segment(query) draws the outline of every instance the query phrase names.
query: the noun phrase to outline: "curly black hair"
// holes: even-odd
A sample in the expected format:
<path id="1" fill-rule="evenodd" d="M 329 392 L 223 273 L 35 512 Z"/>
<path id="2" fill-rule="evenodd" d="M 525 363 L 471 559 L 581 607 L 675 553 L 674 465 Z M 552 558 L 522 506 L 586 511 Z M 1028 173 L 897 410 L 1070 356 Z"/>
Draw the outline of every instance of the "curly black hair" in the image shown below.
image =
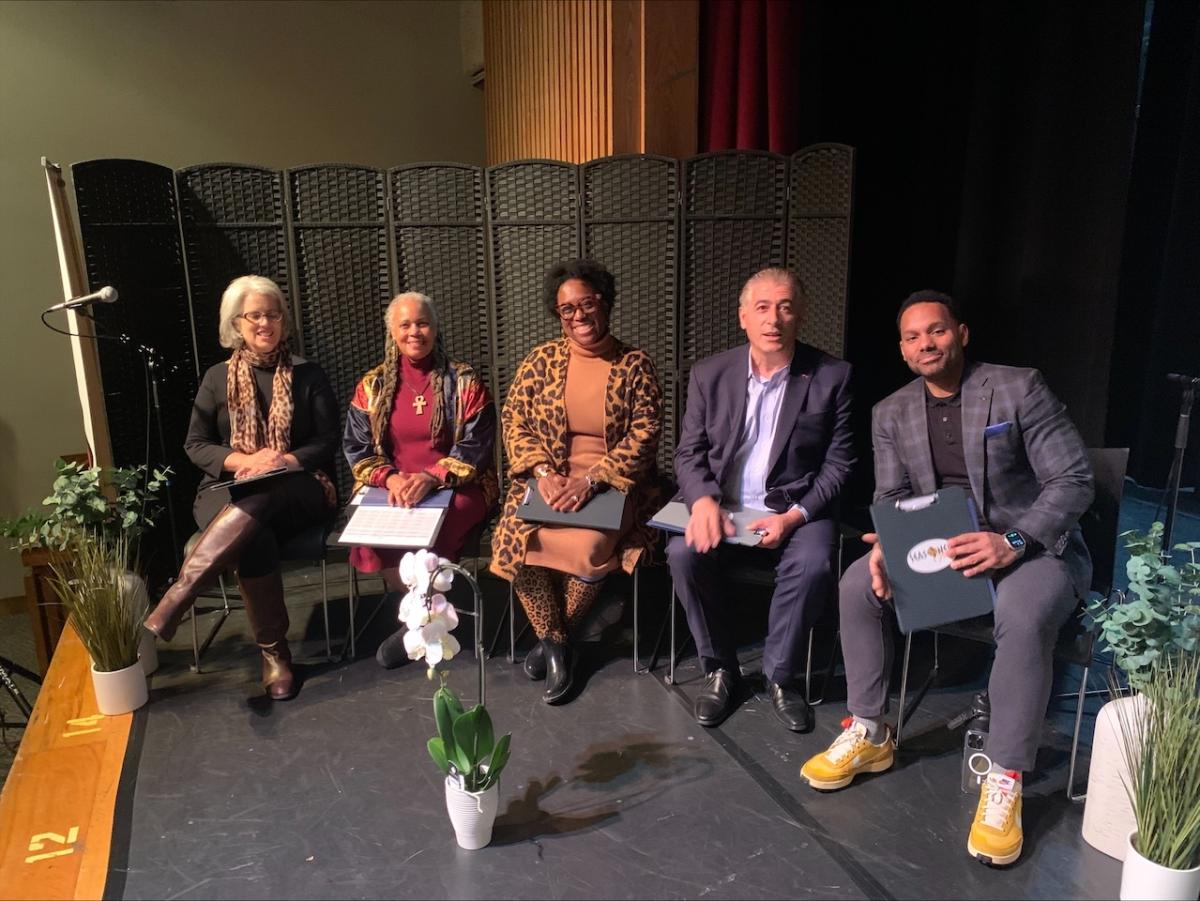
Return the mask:
<path id="1" fill-rule="evenodd" d="M 896 323 L 898 329 L 904 312 L 909 308 L 919 303 L 937 303 L 943 305 L 948 311 L 954 322 L 959 323 L 963 322 L 958 303 L 948 294 L 940 291 L 929 289 L 923 289 L 914 292 L 907 297 L 901 304 L 896 317 Z"/>
<path id="2" fill-rule="evenodd" d="M 600 295 L 607 311 L 611 312 L 615 299 L 615 279 L 611 272 L 600 262 L 590 259 L 577 259 L 556 264 L 547 271 L 543 281 L 544 293 L 544 302 L 549 314 L 556 319 L 560 318 L 557 309 L 557 293 L 562 284 L 570 280 L 582 280 Z"/>

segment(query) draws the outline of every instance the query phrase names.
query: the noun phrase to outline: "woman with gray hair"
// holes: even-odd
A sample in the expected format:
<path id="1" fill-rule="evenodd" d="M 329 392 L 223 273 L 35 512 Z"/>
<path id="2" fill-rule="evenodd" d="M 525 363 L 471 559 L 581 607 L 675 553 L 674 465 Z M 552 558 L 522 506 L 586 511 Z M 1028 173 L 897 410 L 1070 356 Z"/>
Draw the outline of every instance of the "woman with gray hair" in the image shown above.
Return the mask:
<path id="1" fill-rule="evenodd" d="M 287 700 L 298 692 L 287 640 L 288 620 L 279 565 L 279 544 L 295 533 L 327 519 L 338 504 L 333 481 L 333 454 L 337 444 L 338 408 L 327 377 L 319 366 L 290 353 L 291 320 L 283 293 L 273 280 L 249 274 L 232 280 L 221 299 L 219 333 L 221 345 L 232 350 L 229 360 L 213 365 L 203 377 L 193 408 L 184 450 L 203 474 L 194 506 L 194 517 L 203 531 L 176 579 L 145 622 L 145 627 L 168 642 L 197 596 L 231 564 L 236 564 L 238 581 L 255 639 L 263 655 L 263 684 L 272 700 Z M 274 470 L 287 472 L 234 488 L 208 488 L 217 481 L 248 479 Z"/>
<path id="2" fill-rule="evenodd" d="M 470 364 L 450 360 L 443 349 L 436 309 L 430 297 L 411 291 L 394 297 L 384 316 L 386 331 L 384 362 L 367 373 L 358 384 L 347 415 L 343 447 L 354 476 L 355 490 L 364 485 L 387 490 L 390 504 L 412 507 L 437 488 L 452 487 L 455 492 L 431 551 L 457 561 L 468 533 L 482 522 L 499 497 L 494 457 L 496 410 L 486 385 Z M 403 549 L 354 547 L 349 560 L 360 572 L 381 573 L 390 593 L 401 590 L 398 568 Z M 407 658 L 399 631 L 381 644 L 375 657 L 387 669 L 398 665 Z"/>

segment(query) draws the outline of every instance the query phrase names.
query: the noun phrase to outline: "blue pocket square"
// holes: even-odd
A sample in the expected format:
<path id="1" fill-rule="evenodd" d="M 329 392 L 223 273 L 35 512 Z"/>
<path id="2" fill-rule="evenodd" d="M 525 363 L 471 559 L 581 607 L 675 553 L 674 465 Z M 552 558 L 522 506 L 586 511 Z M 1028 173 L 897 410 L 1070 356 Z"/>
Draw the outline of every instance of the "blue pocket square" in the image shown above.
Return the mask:
<path id="1" fill-rule="evenodd" d="M 985 427 L 984 434 L 985 439 L 989 439 L 1006 433 L 1011 430 L 1013 425 L 1012 421 L 1006 421 L 994 424 Z"/>

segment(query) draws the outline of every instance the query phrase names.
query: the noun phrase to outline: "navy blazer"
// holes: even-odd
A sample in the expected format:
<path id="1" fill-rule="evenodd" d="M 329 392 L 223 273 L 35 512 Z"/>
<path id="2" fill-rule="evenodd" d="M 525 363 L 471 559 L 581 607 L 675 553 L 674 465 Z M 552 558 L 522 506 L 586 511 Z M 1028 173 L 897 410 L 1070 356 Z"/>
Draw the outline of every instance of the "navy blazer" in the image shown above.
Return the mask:
<path id="1" fill-rule="evenodd" d="M 770 510 L 783 513 L 795 503 L 804 507 L 810 520 L 831 516 L 833 504 L 845 485 L 855 461 L 850 428 L 850 365 L 806 344 L 797 341 L 772 445 L 765 503 Z M 699 361 L 691 370 L 682 427 L 674 457 L 676 478 L 689 509 L 698 498 L 708 496 L 721 500 L 721 485 L 740 445 L 746 409 L 749 344 Z"/>

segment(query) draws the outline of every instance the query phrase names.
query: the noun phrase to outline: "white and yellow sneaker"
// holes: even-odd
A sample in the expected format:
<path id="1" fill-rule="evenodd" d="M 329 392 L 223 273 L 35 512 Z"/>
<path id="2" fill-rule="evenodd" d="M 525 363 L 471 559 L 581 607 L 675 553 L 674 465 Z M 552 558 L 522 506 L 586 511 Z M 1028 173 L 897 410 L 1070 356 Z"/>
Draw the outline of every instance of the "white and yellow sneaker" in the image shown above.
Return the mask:
<path id="1" fill-rule="evenodd" d="M 1003 773 L 991 772 L 981 785 L 981 796 L 967 842 L 968 852 L 981 862 L 995 866 L 1008 865 L 1016 861 L 1022 851 L 1023 837 L 1021 813 L 1022 805 L 1022 784 L 1016 772 L 1010 771 Z"/>
<path id="2" fill-rule="evenodd" d="M 884 741 L 880 744 L 875 744 L 867 740 L 867 726 L 848 717 L 842 721 L 843 731 L 825 751 L 810 758 L 802 767 L 800 773 L 812 788 L 824 791 L 840 789 L 850 784 L 858 773 L 877 773 L 890 769 L 895 761 L 890 727 L 885 727 Z"/>

